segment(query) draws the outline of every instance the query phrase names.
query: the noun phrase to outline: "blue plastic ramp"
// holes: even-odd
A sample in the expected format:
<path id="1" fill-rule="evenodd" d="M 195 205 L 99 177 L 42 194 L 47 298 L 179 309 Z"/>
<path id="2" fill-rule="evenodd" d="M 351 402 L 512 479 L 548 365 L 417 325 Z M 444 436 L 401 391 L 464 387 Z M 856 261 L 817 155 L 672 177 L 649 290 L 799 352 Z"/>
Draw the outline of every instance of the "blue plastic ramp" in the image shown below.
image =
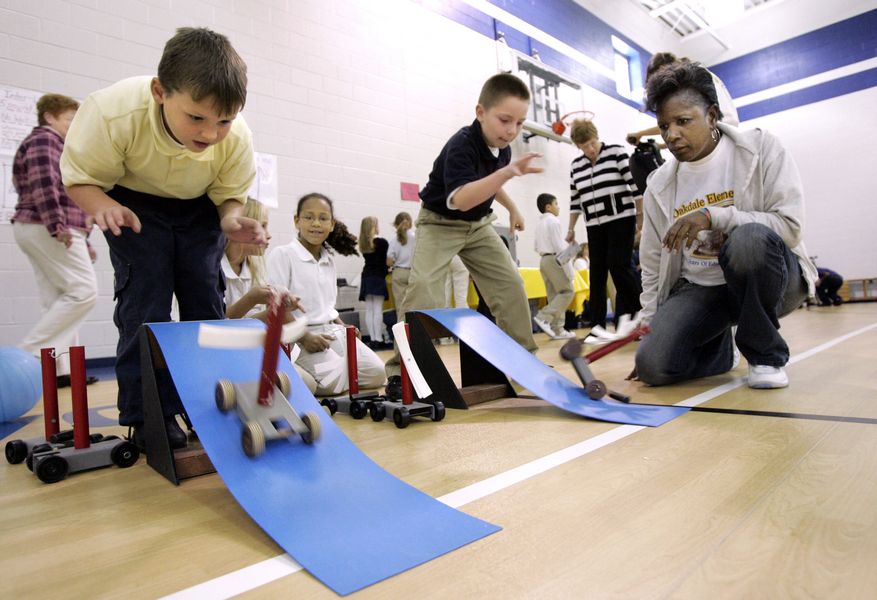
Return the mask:
<path id="1" fill-rule="evenodd" d="M 581 386 L 573 383 L 553 369 L 549 367 L 521 346 L 485 317 L 471 309 L 436 309 L 418 311 L 440 324 L 504 374 L 541 398 L 562 409 L 588 418 L 617 423 L 647 426 L 659 426 L 687 412 L 689 407 L 627 404 L 613 401 L 595 401 L 589 398 Z"/>
<path id="2" fill-rule="evenodd" d="M 220 378 L 243 382 L 256 381 L 261 366 L 262 350 L 228 350 L 200 348 L 197 344 L 199 322 L 150 324 L 184 405 L 215 468 L 237 501 L 268 535 L 314 576 L 339 594 L 346 595 L 498 531 L 499 527 L 459 512 L 395 478 L 369 459 L 339 430 L 304 385 L 284 355 L 279 368 L 288 374 L 292 383 L 292 404 L 299 412 L 316 411 L 322 422 L 322 437 L 310 446 L 298 439 L 269 441 L 264 454 L 251 460 L 241 450 L 241 423 L 234 411 L 223 415 L 216 407 L 214 397 L 215 382 Z M 260 327 L 258 321 L 211 322 L 211 324 Z"/>

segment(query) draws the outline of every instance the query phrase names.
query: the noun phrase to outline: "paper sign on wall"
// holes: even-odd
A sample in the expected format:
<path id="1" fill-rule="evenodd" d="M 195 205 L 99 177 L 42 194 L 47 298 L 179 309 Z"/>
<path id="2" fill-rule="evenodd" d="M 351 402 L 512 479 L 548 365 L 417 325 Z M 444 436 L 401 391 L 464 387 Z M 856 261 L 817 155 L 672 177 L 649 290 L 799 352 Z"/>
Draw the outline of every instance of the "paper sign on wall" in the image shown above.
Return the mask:
<path id="1" fill-rule="evenodd" d="M 400 184 L 401 194 L 401 199 L 405 201 L 419 201 L 419 185 L 415 183 L 409 183 L 403 182 Z"/>
<path id="2" fill-rule="evenodd" d="M 256 171 L 256 177 L 252 185 L 248 191 L 249 196 L 258 200 L 265 206 L 273 208 L 277 208 L 279 203 L 277 163 L 277 155 L 255 152 Z"/>
<path id="3" fill-rule="evenodd" d="M 22 141 L 38 123 L 36 112 L 36 102 L 42 94 L 34 91 L 6 86 L 0 86 L 0 187 L 0 224 L 8 224 L 17 202 L 17 196 L 12 179 L 12 166 L 14 154 Z"/>

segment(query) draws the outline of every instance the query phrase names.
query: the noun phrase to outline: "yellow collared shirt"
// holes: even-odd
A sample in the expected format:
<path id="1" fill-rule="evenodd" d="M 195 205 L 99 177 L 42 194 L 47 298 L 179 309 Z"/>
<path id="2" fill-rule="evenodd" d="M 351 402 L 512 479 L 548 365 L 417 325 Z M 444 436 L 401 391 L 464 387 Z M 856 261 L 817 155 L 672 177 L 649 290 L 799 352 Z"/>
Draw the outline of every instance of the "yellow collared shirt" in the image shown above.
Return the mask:
<path id="1" fill-rule="evenodd" d="M 68 132 L 61 160 L 63 185 L 96 185 L 107 191 L 118 185 L 137 191 L 167 198 L 192 199 L 207 193 L 217 207 L 230 198 L 246 203 L 247 192 L 256 174 L 251 132 L 241 115 L 233 121 L 230 132 L 223 141 L 199 153 L 189 151 L 170 136 L 162 122 L 160 108 L 150 93 L 151 76 L 143 76 L 126 79 L 89 95 L 78 110 Z"/>

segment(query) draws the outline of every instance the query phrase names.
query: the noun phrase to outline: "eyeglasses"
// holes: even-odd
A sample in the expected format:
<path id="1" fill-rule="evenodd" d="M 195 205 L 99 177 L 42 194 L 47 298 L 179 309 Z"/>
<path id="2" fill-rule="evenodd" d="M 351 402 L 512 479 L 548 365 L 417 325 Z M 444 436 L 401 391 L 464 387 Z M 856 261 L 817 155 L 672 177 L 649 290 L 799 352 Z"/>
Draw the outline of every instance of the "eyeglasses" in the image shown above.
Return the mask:
<path id="1" fill-rule="evenodd" d="M 299 217 L 302 221 L 310 222 L 314 222 L 318 221 L 322 224 L 330 224 L 333 218 L 329 215 L 322 214 L 318 216 L 311 214 L 304 214 Z"/>

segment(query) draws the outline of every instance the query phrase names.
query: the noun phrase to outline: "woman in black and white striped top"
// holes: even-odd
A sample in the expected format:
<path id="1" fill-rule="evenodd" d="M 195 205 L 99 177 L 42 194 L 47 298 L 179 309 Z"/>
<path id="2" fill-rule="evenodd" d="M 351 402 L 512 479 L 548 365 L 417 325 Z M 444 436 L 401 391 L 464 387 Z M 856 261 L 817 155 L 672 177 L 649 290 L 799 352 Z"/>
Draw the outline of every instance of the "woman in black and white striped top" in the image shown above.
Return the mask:
<path id="1" fill-rule="evenodd" d="M 607 275 L 611 273 L 616 289 L 615 319 L 624 314 L 635 314 L 640 308 L 641 285 L 632 259 L 634 238 L 642 223 L 642 198 L 636 195 L 634 182 L 629 170 L 629 157 L 620 145 L 608 145 L 600 142 L 595 124 L 589 120 L 577 120 L 572 124 L 571 137 L 576 147 L 584 153 L 572 162 L 570 179 L 571 208 L 567 241 L 575 240 L 574 228 L 580 214 L 584 214 L 590 253 L 590 320 L 592 325 L 605 326 Z"/>

